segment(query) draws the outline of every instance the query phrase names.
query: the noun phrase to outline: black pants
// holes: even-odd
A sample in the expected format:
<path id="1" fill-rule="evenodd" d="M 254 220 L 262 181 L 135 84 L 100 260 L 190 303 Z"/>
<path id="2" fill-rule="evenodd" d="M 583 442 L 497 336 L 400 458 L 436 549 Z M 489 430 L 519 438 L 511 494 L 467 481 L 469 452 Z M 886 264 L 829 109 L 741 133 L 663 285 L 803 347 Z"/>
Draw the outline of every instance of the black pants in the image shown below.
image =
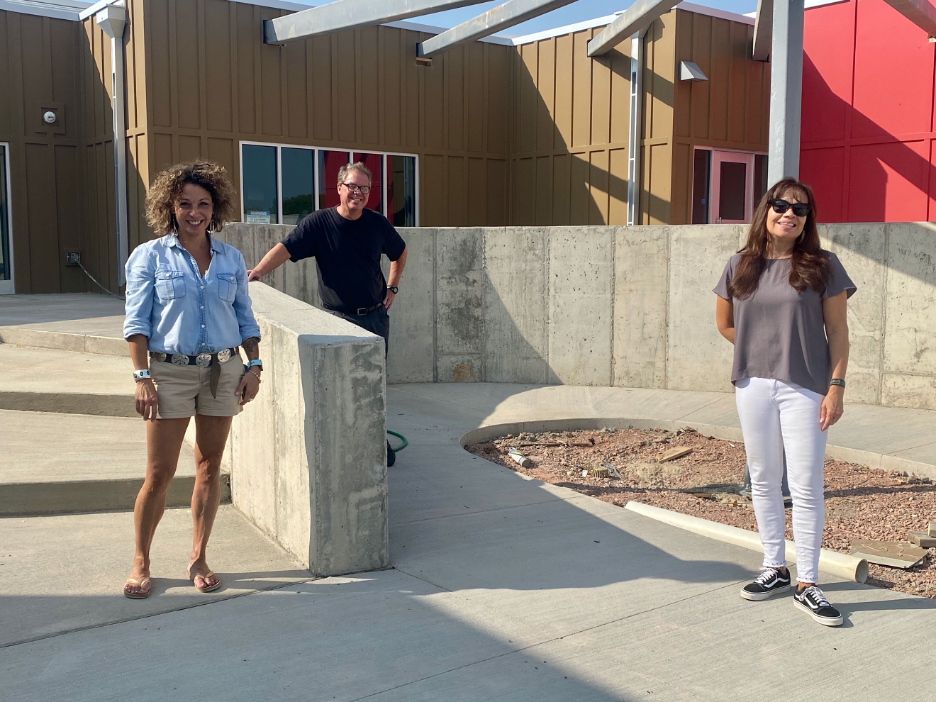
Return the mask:
<path id="1" fill-rule="evenodd" d="M 381 304 L 369 313 L 364 315 L 358 315 L 348 314 L 333 310 L 325 310 L 332 314 L 348 321 L 366 330 L 383 337 L 385 344 L 385 358 L 388 352 L 390 325 L 389 315 L 385 307 Z"/>

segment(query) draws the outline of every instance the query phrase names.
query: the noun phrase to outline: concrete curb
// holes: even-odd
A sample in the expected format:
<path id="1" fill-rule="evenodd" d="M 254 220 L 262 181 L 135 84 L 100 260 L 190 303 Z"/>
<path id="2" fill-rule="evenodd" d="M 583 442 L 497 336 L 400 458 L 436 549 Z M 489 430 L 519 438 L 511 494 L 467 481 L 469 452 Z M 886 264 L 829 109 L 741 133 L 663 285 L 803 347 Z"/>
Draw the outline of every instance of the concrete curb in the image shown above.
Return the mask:
<path id="1" fill-rule="evenodd" d="M 763 553 L 763 550 L 758 533 L 633 501 L 629 501 L 624 508 L 650 518 L 704 536 Z M 820 549 L 819 570 L 831 575 L 862 583 L 866 582 L 868 575 L 868 565 L 867 560 L 825 549 Z M 794 563 L 796 558 L 795 543 L 786 539 L 785 557 L 788 562 Z"/>

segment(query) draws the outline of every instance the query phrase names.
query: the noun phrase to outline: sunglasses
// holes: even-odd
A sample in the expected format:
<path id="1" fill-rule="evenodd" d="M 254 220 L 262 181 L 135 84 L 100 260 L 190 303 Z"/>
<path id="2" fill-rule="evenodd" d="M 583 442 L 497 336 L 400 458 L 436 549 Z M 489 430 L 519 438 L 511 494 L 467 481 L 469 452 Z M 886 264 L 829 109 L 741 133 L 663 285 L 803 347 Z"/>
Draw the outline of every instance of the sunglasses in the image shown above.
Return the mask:
<path id="1" fill-rule="evenodd" d="M 808 215 L 811 208 L 808 203 L 791 203 L 779 198 L 775 198 L 768 201 L 775 213 L 783 214 L 792 207 L 793 213 L 798 217 L 804 217 Z"/>

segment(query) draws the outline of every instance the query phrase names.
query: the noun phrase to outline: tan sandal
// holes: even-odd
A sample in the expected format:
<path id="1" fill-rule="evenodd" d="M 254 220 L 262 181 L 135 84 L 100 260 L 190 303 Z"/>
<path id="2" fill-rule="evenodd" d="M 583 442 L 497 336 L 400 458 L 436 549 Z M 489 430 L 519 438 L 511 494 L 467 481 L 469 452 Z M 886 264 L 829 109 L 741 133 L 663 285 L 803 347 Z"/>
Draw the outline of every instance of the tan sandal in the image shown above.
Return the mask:
<path id="1" fill-rule="evenodd" d="M 124 596 L 130 599 L 145 599 L 149 597 L 152 589 L 151 585 L 151 581 L 149 577 L 145 577 L 139 580 L 132 578 L 128 578 L 123 589 Z M 140 588 L 136 591 L 131 590 L 133 587 Z M 149 586 L 145 591 L 144 586 Z"/>
<path id="2" fill-rule="evenodd" d="M 199 592 L 206 593 L 214 591 L 220 588 L 221 584 L 220 577 L 214 585 L 207 585 L 203 587 L 198 587 L 195 583 L 195 578 L 201 578 L 206 583 L 211 577 L 217 577 L 215 573 L 209 570 L 206 574 L 197 573 L 192 574 L 191 569 L 190 565 L 186 572 L 187 578 L 195 584 L 195 587 Z"/>

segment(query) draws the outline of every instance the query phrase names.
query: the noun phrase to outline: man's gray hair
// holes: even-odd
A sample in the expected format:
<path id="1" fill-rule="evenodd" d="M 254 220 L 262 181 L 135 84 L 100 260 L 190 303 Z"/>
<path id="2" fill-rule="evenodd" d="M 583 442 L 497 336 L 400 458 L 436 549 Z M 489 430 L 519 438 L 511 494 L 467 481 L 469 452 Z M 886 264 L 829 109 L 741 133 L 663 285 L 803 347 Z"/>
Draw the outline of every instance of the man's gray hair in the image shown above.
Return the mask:
<path id="1" fill-rule="evenodd" d="M 349 172 L 357 171 L 367 176 L 369 183 L 372 183 L 372 175 L 370 170 L 361 162 L 344 164 L 339 170 L 337 180 L 337 184 L 340 185 L 344 183 Z"/>

